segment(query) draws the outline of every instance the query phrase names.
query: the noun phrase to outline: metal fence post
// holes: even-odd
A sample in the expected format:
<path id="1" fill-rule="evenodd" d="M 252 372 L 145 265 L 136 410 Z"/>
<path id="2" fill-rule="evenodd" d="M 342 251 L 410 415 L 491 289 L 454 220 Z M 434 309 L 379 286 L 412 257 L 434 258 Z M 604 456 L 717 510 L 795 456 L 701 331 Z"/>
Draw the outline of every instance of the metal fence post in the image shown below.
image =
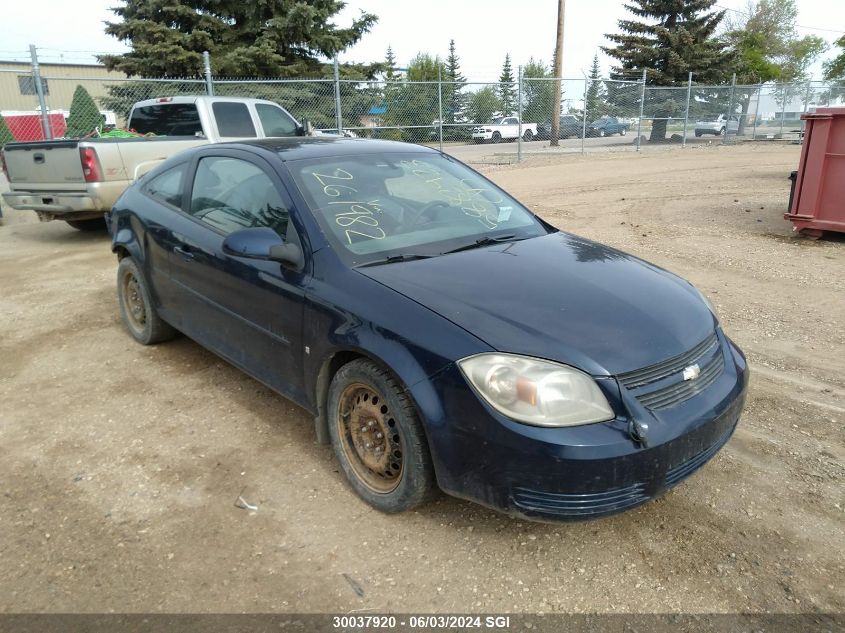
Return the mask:
<path id="1" fill-rule="evenodd" d="M 784 122 L 785 116 L 786 103 L 787 95 L 787 91 L 786 84 L 783 84 L 782 99 L 783 99 L 782 103 L 781 114 L 780 127 L 779 138 L 783 137 Z"/>
<path id="2" fill-rule="evenodd" d="M 339 68 L 338 58 L 335 56 L 333 61 L 334 75 L 335 106 L 336 114 L 336 125 L 338 134 L 342 134 L 342 117 L 340 91 Z"/>
<path id="3" fill-rule="evenodd" d="M 518 85 L 517 89 L 518 107 L 518 153 L 517 158 L 520 163 L 523 158 L 522 136 L 523 134 L 522 109 L 522 103 L 523 81 L 522 68 L 521 64 L 518 68 Z"/>
<path id="4" fill-rule="evenodd" d="M 806 88 L 804 101 L 803 106 L 803 112 L 805 113 L 808 111 L 810 98 L 811 88 L 811 84 L 812 82 L 808 79 Z M 805 127 L 805 122 L 802 117 L 800 124 L 801 136 L 803 139 L 803 134 Z"/>
<path id="5" fill-rule="evenodd" d="M 585 153 L 585 144 L 587 113 L 587 98 L 589 87 L 590 79 L 585 75 L 584 82 L 585 80 L 584 95 L 584 105 L 582 115 L 582 124 L 581 147 L 581 154 Z"/>
<path id="6" fill-rule="evenodd" d="M 642 84 L 639 118 L 638 119 L 637 134 L 636 151 L 640 152 L 641 138 L 642 121 L 644 114 L 644 106 L 646 87 L 646 69 L 643 69 Z"/>
<path id="7" fill-rule="evenodd" d="M 442 94 L 442 67 L 438 62 L 438 112 L 439 144 L 439 148 L 442 153 L 443 150 L 443 117 Z"/>
<path id="8" fill-rule="evenodd" d="M 689 71 L 688 77 L 688 81 L 685 112 L 684 121 L 684 125 L 682 143 L 682 147 L 685 147 L 687 139 L 687 131 L 690 107 L 691 97 L 691 90 L 693 73 Z"/>
<path id="9" fill-rule="evenodd" d="M 206 85 L 207 95 L 212 96 L 214 95 L 214 91 L 211 67 L 210 62 L 210 55 L 208 51 L 203 51 L 203 55 L 204 73 Z"/>
<path id="10" fill-rule="evenodd" d="M 42 127 L 44 138 L 48 140 L 52 139 L 52 132 L 50 128 L 50 122 L 40 72 L 36 49 L 35 45 L 30 45 L 29 48 L 31 57 L 32 75 L 33 81 L 40 107 Z"/>
<path id="11" fill-rule="evenodd" d="M 731 118 L 734 114 L 735 89 L 736 83 L 736 73 L 733 73 L 729 101 L 729 105 L 727 115 L 727 120 L 725 123 L 725 136 L 723 142 L 727 144 L 730 136 L 730 126 Z M 734 139 L 736 141 L 736 134 Z"/>
<path id="12" fill-rule="evenodd" d="M 752 140 L 756 140 L 756 130 L 759 116 L 759 112 L 760 102 L 762 97 L 762 93 L 763 83 L 758 84 L 758 89 L 756 98 L 754 119 L 752 133 Z"/>

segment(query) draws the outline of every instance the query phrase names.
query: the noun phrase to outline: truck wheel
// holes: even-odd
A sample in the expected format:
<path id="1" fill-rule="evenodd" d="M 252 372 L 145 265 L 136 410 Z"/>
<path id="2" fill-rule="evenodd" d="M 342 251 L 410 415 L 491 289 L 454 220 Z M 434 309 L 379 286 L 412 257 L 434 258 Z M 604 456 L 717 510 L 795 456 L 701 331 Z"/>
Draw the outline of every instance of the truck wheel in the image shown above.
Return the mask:
<path id="1" fill-rule="evenodd" d="M 627 130 L 624 128 L 623 127 L 620 131 L 620 136 L 625 136 L 627 134 Z"/>
<path id="2" fill-rule="evenodd" d="M 702 136 L 702 133 L 698 131 L 696 131 L 695 134 L 696 137 L 699 138 Z"/>
<path id="3" fill-rule="evenodd" d="M 599 130 L 599 136 L 601 137 L 605 137 L 606 134 L 604 129 L 600 129 L 602 130 Z"/>
<path id="4" fill-rule="evenodd" d="M 719 130 L 718 134 L 720 135 L 724 135 L 725 133 L 725 127 L 723 127 Z"/>
<path id="5" fill-rule="evenodd" d="M 87 232 L 104 231 L 106 228 L 105 220 L 102 218 L 94 218 L 96 219 L 80 220 L 66 220 L 66 223 L 73 228 L 77 230 Z"/>
<path id="6" fill-rule="evenodd" d="M 129 333 L 141 344 L 148 345 L 168 340 L 174 337 L 176 333 L 175 329 L 160 318 L 153 305 L 150 292 L 145 277 L 132 257 L 124 257 L 119 263 L 117 275 L 117 292 L 121 318 Z"/>
<path id="7" fill-rule="evenodd" d="M 491 139 L 492 143 L 500 143 L 502 138 L 500 133 L 497 131 L 493 133 Z"/>
<path id="8" fill-rule="evenodd" d="M 426 501 L 436 490 L 434 472 L 425 436 L 413 404 L 400 384 L 388 372 L 366 359 L 359 359 L 342 366 L 332 379 L 328 395 L 329 432 L 335 454 L 348 481 L 357 494 L 378 510 L 389 513 L 398 513 L 415 507 Z"/>
<path id="9" fill-rule="evenodd" d="M 525 142 L 529 142 L 533 140 L 533 133 L 530 129 L 525 131 L 523 135 L 523 139 Z"/>

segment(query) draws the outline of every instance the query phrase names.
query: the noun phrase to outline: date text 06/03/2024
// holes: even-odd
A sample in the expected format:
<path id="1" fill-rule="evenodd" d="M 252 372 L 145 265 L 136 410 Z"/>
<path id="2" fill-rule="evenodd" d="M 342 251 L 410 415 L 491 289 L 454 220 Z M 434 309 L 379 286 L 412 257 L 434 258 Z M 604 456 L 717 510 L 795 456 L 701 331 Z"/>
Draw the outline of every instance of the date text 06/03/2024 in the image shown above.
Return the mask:
<path id="1" fill-rule="evenodd" d="M 334 628 L 340 630 L 385 629 L 390 630 L 396 627 L 406 627 L 412 629 L 434 629 L 438 628 L 449 629 L 510 629 L 510 616 L 504 615 L 490 616 L 468 615 L 414 615 L 408 616 L 376 615 L 333 616 L 332 623 Z"/>

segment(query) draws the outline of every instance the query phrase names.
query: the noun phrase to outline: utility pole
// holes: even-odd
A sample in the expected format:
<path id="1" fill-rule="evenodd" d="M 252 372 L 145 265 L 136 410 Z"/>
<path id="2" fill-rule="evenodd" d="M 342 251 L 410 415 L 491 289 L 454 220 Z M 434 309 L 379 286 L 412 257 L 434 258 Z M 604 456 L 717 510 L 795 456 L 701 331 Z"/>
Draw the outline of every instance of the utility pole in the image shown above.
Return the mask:
<path id="1" fill-rule="evenodd" d="M 562 66 L 565 10 L 565 0 L 558 0 L 558 17 L 556 41 L 555 56 L 553 73 L 554 75 L 554 84 L 553 101 L 551 117 L 550 146 L 559 146 L 562 81 Z"/>

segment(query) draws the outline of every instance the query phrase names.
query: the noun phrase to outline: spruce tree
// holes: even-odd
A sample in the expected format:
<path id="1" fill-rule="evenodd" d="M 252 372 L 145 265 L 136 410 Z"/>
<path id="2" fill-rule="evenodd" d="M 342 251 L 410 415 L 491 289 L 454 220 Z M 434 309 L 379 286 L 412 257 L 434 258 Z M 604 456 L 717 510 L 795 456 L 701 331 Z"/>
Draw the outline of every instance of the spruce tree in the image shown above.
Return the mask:
<path id="1" fill-rule="evenodd" d="M 7 143 L 11 142 L 15 140 L 13 135 L 7 124 L 1 114 L 0 116 L 0 150 Z"/>
<path id="2" fill-rule="evenodd" d="M 619 61 L 612 74 L 619 78 L 630 79 L 645 68 L 648 85 L 667 86 L 685 82 L 690 71 L 695 74 L 697 81 L 713 83 L 724 80 L 730 66 L 730 57 L 723 42 L 715 37 L 716 31 L 725 14 L 725 10 L 711 11 L 717 0 L 631 0 L 624 6 L 640 20 L 621 19 L 617 22 L 621 33 L 605 35 L 616 46 L 602 47 L 605 53 Z M 662 91 L 654 91 L 646 99 L 646 113 L 655 119 L 652 124 L 651 141 L 665 140 L 667 117 L 674 115 L 682 105 L 657 94 Z"/>
<path id="3" fill-rule="evenodd" d="M 359 41 L 377 21 L 376 15 L 362 12 L 348 28 L 337 28 L 332 21 L 345 4 L 342 0 L 263 0 L 259 2 L 244 2 L 240 0 L 196 0 L 177 2 L 161 0 L 123 0 L 123 4 L 113 9 L 120 21 L 106 23 L 106 33 L 129 45 L 133 49 L 124 54 L 99 56 L 107 68 L 124 72 L 131 76 L 164 77 L 200 76 L 203 70 L 202 51 L 210 51 L 214 73 L 222 76 L 282 77 L 320 74 L 323 68 L 322 58 L 330 59 Z"/>
<path id="4" fill-rule="evenodd" d="M 445 112 L 444 117 L 446 123 L 452 124 L 462 120 L 466 106 L 466 97 L 463 93 L 463 89 L 466 83 L 466 78 L 461 74 L 459 58 L 456 53 L 455 40 L 451 39 L 449 45 L 449 54 L 446 60 L 444 81 L 448 82 L 443 86 Z"/>
<path id="5" fill-rule="evenodd" d="M 83 137 L 89 134 L 102 124 L 103 119 L 95 102 L 86 89 L 82 85 L 77 85 L 72 98 L 69 115 L 67 120 L 65 136 L 72 138 L 76 138 Z"/>
<path id="6" fill-rule="evenodd" d="M 599 63 L 598 54 L 596 53 L 593 60 L 588 78 L 589 84 L 586 93 L 585 116 L 592 120 L 597 119 L 607 114 L 606 93 L 604 83 L 601 79 L 600 67 Z"/>
<path id="7" fill-rule="evenodd" d="M 508 52 L 505 58 L 497 89 L 497 93 L 502 106 L 502 113 L 505 117 L 511 115 L 516 104 L 514 79 L 510 56 Z"/>

